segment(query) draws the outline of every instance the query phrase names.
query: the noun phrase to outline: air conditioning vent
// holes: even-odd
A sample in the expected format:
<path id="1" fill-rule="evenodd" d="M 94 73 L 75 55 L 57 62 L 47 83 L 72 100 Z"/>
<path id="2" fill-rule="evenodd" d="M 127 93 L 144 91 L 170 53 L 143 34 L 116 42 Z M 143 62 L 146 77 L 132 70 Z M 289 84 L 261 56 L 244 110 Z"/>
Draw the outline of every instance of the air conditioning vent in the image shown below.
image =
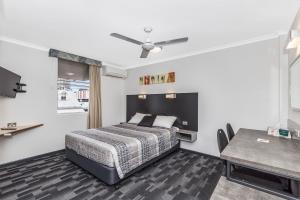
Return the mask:
<path id="1" fill-rule="evenodd" d="M 109 76 L 119 78 L 123 78 L 123 79 L 127 78 L 127 72 L 128 71 L 124 70 L 121 69 L 108 66 L 104 66 L 106 65 L 102 66 L 102 71 L 104 76 Z"/>

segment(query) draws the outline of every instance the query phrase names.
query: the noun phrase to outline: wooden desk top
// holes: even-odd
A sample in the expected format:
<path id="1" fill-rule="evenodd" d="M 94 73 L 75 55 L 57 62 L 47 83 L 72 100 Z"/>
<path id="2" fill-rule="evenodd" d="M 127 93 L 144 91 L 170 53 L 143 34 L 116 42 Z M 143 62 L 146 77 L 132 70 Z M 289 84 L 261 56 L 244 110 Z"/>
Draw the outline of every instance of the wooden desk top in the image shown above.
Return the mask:
<path id="1" fill-rule="evenodd" d="M 253 130 L 249 129 L 240 129 L 221 154 L 221 158 L 235 163 L 275 173 L 281 175 L 285 176 L 289 176 L 300 180 L 300 141 L 277 137 L 267 135 L 266 131 Z M 269 140 L 269 143 L 258 142 L 257 140 L 258 138 L 265 139 Z"/>
<path id="2" fill-rule="evenodd" d="M 11 134 L 11 135 L 24 131 L 38 127 L 42 126 L 44 125 L 39 123 L 35 123 L 33 124 L 21 126 L 15 127 L 18 129 L 14 130 L 1 130 L 0 128 L 0 136 L 4 136 L 6 134 Z"/>

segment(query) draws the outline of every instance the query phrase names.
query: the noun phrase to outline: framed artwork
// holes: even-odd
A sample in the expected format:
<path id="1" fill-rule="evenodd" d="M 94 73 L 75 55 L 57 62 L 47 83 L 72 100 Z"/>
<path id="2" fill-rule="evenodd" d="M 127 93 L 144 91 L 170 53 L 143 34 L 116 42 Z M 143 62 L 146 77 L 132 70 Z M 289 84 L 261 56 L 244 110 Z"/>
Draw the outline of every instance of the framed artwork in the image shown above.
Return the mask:
<path id="1" fill-rule="evenodd" d="M 175 72 L 169 72 L 168 75 L 167 79 L 167 83 L 174 83 L 175 81 Z"/>
<path id="2" fill-rule="evenodd" d="M 149 85 L 150 83 L 150 76 L 148 75 L 146 76 L 144 76 L 144 85 Z"/>
<path id="3" fill-rule="evenodd" d="M 156 84 L 156 79 L 154 75 L 151 75 L 150 78 L 150 84 Z"/>
<path id="4" fill-rule="evenodd" d="M 159 75 L 155 75 L 155 84 L 159 84 L 160 76 Z"/>
<path id="5" fill-rule="evenodd" d="M 160 78 L 159 83 L 161 84 L 165 83 L 166 78 L 165 74 L 161 74 L 159 78 Z"/>
<path id="6" fill-rule="evenodd" d="M 159 84 L 170 83 L 174 83 L 176 79 L 175 78 L 175 72 L 168 72 L 170 73 L 155 75 L 147 75 L 139 77 L 139 85 L 144 85 Z"/>
<path id="7" fill-rule="evenodd" d="M 143 85 L 144 83 L 144 77 L 140 77 L 139 80 L 139 85 Z"/>

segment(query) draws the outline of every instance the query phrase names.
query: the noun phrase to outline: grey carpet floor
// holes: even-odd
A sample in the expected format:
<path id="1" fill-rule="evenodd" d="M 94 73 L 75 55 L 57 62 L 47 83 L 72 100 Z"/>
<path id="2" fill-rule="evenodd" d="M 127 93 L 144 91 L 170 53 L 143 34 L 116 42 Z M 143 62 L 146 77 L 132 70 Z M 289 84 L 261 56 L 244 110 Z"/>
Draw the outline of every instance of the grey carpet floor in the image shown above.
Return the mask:
<path id="1" fill-rule="evenodd" d="M 46 155 L 42 155 L 28 160 L 15 162 L 10 164 L 0 166 L 0 200 L 9 199 L 41 199 L 45 200 L 49 199 L 62 200 L 66 199 L 79 200 L 90 199 L 99 200 L 180 200 L 209 199 L 212 194 L 214 189 L 217 184 L 222 172 L 223 166 L 222 162 L 218 159 L 184 150 L 173 153 L 159 161 L 154 165 L 148 167 L 122 181 L 119 189 L 106 185 L 90 174 L 66 159 L 64 151 L 54 152 Z"/>

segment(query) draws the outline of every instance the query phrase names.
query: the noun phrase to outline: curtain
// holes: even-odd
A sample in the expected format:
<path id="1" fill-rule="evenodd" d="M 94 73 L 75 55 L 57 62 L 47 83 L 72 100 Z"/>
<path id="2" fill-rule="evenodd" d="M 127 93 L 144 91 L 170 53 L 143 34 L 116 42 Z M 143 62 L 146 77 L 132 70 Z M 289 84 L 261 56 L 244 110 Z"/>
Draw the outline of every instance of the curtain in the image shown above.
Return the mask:
<path id="1" fill-rule="evenodd" d="M 101 83 L 100 66 L 90 65 L 89 68 L 90 92 L 89 90 L 89 105 L 88 124 L 88 128 L 98 128 L 102 126 L 101 106 Z"/>

